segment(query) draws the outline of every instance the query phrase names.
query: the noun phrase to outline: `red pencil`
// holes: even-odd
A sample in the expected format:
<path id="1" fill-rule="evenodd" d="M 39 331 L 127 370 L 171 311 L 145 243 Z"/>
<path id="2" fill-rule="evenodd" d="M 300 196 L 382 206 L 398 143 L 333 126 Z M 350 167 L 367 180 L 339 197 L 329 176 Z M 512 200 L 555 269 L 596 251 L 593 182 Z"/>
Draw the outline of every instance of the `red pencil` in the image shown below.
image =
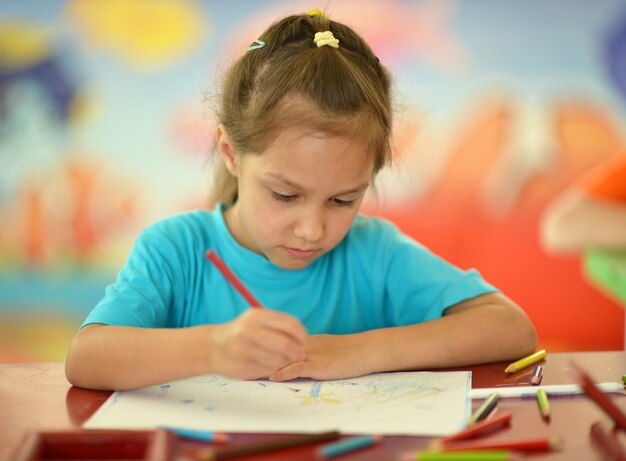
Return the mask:
<path id="1" fill-rule="evenodd" d="M 589 375 L 580 367 L 576 364 L 572 363 L 574 371 L 578 376 L 578 380 L 581 387 L 586 394 L 601 408 L 611 417 L 617 426 L 623 430 L 626 430 L 626 415 L 597 387 Z"/>
<path id="2" fill-rule="evenodd" d="M 505 413 L 498 416 L 496 416 L 490 419 L 481 421 L 469 427 L 469 428 L 452 435 L 438 440 L 442 444 L 447 444 L 451 442 L 473 438 L 496 429 L 501 428 L 509 424 L 512 416 L 511 413 Z"/>
<path id="3" fill-rule="evenodd" d="M 441 451 L 485 450 L 510 450 L 526 452 L 535 452 L 548 451 L 557 448 L 561 443 L 559 439 L 551 438 L 536 438 L 538 439 L 491 441 L 474 440 L 468 441 L 450 442 L 441 445 Z"/>
<path id="4" fill-rule="evenodd" d="M 261 308 L 261 304 L 243 284 L 218 256 L 213 250 L 208 250 L 206 253 L 206 257 L 214 264 L 223 275 L 245 299 L 252 307 Z"/>

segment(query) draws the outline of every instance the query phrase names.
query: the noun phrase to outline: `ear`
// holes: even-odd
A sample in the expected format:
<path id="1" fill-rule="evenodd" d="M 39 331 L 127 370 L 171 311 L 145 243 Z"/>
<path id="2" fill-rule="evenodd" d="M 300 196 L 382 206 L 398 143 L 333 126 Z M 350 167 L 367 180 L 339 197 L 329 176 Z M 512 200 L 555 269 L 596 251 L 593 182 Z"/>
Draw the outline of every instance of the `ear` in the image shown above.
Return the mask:
<path id="1" fill-rule="evenodd" d="M 238 176 L 238 157 L 231 140 L 223 124 L 219 124 L 216 129 L 216 140 L 217 148 L 229 172 L 236 177 Z"/>

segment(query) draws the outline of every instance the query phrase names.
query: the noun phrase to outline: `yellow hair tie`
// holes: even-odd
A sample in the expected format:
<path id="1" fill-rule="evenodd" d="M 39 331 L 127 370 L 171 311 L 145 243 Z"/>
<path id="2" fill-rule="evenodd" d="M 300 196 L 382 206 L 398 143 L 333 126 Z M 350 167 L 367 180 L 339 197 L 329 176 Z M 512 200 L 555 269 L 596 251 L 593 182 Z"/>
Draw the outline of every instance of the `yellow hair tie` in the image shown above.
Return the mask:
<path id="1" fill-rule="evenodd" d="M 335 48 L 339 48 L 339 40 L 334 37 L 332 31 L 326 31 L 322 32 L 318 32 L 315 34 L 314 41 L 317 45 L 318 48 L 326 45 Z"/>
<path id="2" fill-rule="evenodd" d="M 323 18 L 326 18 L 326 15 L 321 10 L 317 9 L 311 9 L 313 10 L 309 10 L 307 13 L 308 16 L 319 16 Z"/>

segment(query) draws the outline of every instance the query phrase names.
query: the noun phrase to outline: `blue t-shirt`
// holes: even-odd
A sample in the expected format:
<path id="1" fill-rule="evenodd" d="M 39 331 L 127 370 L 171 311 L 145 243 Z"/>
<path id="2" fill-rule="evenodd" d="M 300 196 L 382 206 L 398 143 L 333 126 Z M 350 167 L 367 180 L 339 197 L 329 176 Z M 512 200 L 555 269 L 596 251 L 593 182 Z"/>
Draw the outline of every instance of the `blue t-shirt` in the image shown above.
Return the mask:
<path id="1" fill-rule="evenodd" d="M 310 334 L 349 334 L 374 329 L 419 323 L 441 317 L 445 309 L 461 301 L 496 290 L 482 279 L 476 270 L 463 271 L 446 262 L 415 241 L 399 232 L 395 226 L 383 219 L 358 215 L 344 238 L 334 249 L 318 258 L 304 269 L 288 270 L 277 267 L 264 257 L 239 245 L 230 233 L 224 221 L 222 206 L 210 211 L 197 211 L 180 214 L 153 224 L 141 233 L 116 281 L 107 288 L 104 297 L 86 318 L 83 326 L 91 323 L 143 327 L 186 327 L 210 323 L 215 324 L 232 320 L 250 307 L 244 299 L 205 256 L 207 249 L 214 249 L 243 283 L 265 307 L 293 315 L 303 323 Z"/>

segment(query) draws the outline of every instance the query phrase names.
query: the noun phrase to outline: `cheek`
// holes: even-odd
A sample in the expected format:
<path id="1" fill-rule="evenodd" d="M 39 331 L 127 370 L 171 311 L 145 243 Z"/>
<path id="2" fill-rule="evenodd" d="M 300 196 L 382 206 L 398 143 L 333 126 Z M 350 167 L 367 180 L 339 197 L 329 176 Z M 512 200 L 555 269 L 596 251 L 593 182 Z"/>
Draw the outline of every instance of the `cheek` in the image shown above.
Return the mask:
<path id="1" fill-rule="evenodd" d="M 341 213 L 336 219 L 332 220 L 332 224 L 328 230 L 334 240 L 338 241 L 342 239 L 348 231 L 357 213 L 356 208 L 355 211 L 351 213 Z"/>
<path id="2" fill-rule="evenodd" d="M 257 235 L 265 237 L 265 238 L 278 235 L 278 231 L 284 226 L 287 219 L 287 214 L 278 209 L 276 205 L 276 201 L 263 191 L 257 191 L 256 193 L 252 193 L 246 203 L 246 213 L 248 217 L 248 224 L 253 226 Z"/>

